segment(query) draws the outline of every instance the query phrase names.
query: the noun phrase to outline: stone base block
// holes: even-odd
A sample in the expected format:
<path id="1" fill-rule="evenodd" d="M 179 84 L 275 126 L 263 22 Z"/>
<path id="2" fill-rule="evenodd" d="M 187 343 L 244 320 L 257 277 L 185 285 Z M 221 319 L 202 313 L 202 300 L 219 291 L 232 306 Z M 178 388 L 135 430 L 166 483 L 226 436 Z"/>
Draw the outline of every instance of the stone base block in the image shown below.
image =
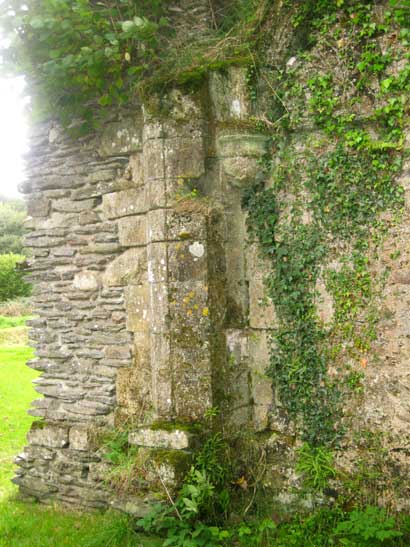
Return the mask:
<path id="1" fill-rule="evenodd" d="M 112 508 L 125 513 L 131 515 L 136 518 L 142 518 L 146 516 L 152 509 L 153 505 L 159 501 L 157 496 L 153 495 L 149 495 L 145 496 L 134 496 L 122 497 L 111 502 L 110 505 Z"/>
<path id="2" fill-rule="evenodd" d="M 175 429 L 171 431 L 160 429 L 152 429 L 144 428 L 130 433 L 128 439 L 130 444 L 144 447 L 159 448 L 163 449 L 180 450 L 188 449 L 194 444 L 194 438 L 192 434 L 181 429 Z"/>

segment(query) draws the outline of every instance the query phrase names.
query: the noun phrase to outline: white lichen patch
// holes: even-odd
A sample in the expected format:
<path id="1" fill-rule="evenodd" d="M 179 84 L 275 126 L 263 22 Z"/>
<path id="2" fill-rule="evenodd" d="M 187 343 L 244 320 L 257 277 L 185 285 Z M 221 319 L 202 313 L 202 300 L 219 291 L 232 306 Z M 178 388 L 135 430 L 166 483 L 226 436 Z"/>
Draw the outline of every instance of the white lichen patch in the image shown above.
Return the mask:
<path id="1" fill-rule="evenodd" d="M 189 251 L 191 255 L 197 258 L 202 258 L 205 252 L 205 248 L 204 245 L 198 242 L 195 242 L 189 246 Z"/>
<path id="2" fill-rule="evenodd" d="M 241 103 L 239 99 L 234 99 L 231 104 L 231 114 L 236 117 L 240 117 L 241 116 L 242 108 Z"/>

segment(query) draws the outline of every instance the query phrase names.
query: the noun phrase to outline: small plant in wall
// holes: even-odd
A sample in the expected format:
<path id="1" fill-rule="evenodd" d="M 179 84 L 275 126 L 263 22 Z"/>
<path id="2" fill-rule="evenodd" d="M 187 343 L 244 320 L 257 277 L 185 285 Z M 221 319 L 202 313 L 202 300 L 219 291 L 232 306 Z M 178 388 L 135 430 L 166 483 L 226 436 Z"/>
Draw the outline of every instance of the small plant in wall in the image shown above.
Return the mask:
<path id="1" fill-rule="evenodd" d="M 6 39 L 2 41 L 0 63 L 5 71 L 12 74 L 24 74 L 29 84 L 36 117 L 54 116 L 67 127 L 81 119 L 83 132 L 95 126 L 108 109 L 131 105 L 139 91 L 147 98 L 152 94 L 143 91 L 148 82 L 150 90 L 162 90 L 169 85 L 196 84 L 204 79 L 210 68 L 221 68 L 230 64 L 249 62 L 249 48 L 243 37 L 233 38 L 233 34 L 241 34 L 239 21 L 257 25 L 255 13 L 236 9 L 249 3 L 235 0 L 224 7 L 225 18 L 226 26 L 217 24 L 213 4 L 209 3 L 209 10 L 214 22 L 198 46 L 188 32 L 180 33 L 172 16 L 184 11 L 166 0 L 25 0 L 4 0 L 0 6 L 0 26 Z M 221 40 L 225 33 L 231 35 L 227 41 Z"/>
<path id="2" fill-rule="evenodd" d="M 297 451 L 297 456 L 296 471 L 302 474 L 303 481 L 306 486 L 315 490 L 323 490 L 328 484 L 329 479 L 336 477 L 336 471 L 333 462 L 334 459 L 331 451 L 323 447 L 313 447 L 306 443 Z"/>
<path id="3" fill-rule="evenodd" d="M 94 442 L 100 453 L 103 461 L 107 463 L 107 469 L 104 476 L 104 482 L 116 495 L 121 496 L 134 493 L 145 487 L 145 482 L 144 478 L 146 473 L 147 454 L 141 451 L 137 447 L 129 445 L 128 440 L 129 431 L 126 429 L 112 429 L 108 430 L 103 430 L 97 433 Z"/>
<path id="4" fill-rule="evenodd" d="M 230 477 L 229 461 L 226 457 L 227 445 L 219 433 L 213 433 L 208 436 L 201 450 L 196 454 L 192 467 L 185 477 L 182 487 L 175 500 L 170 500 L 171 504 L 166 506 L 162 504 L 157 505 L 149 515 L 137 523 L 143 530 L 166 536 L 163 546 L 184 547 L 217 547 L 230 537 L 230 532 L 221 527 L 228 513 L 230 504 L 230 496 L 227 487 Z M 208 417 L 215 417 L 214 412 Z"/>

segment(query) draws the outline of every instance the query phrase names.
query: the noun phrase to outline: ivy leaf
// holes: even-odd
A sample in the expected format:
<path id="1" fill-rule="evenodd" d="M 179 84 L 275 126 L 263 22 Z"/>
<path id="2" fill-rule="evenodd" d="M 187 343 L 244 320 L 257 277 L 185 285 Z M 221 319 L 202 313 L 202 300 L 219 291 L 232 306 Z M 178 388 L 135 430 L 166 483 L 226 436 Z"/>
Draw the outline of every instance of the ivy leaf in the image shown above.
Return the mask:
<path id="1" fill-rule="evenodd" d="M 112 98 L 108 95 L 104 95 L 100 97 L 98 101 L 101 106 L 108 106 L 112 104 Z"/>
<path id="2" fill-rule="evenodd" d="M 135 26 L 138 27 L 143 28 L 141 27 L 146 27 L 148 23 L 147 19 L 142 18 L 135 16 L 133 20 Z"/>
<path id="3" fill-rule="evenodd" d="M 110 33 L 107 33 L 103 36 L 113 45 L 119 44 L 116 36 L 113 32 L 108 32 Z"/>

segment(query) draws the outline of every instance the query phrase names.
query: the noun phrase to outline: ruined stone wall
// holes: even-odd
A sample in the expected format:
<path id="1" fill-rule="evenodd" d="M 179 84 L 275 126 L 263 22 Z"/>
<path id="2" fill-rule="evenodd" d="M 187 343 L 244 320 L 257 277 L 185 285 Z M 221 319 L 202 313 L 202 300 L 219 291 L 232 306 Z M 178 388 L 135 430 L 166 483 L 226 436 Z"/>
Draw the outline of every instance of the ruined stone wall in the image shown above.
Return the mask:
<path id="1" fill-rule="evenodd" d="M 248 432 L 264 457 L 263 483 L 281 504 L 292 505 L 304 481 L 295 470 L 296 453 L 302 444 L 266 372 L 272 350 L 271 335 L 277 323 L 276 311 L 266 297 L 264 282 L 268 269 L 253 238 L 249 236 L 243 199 L 246 191 L 258 181 L 269 188 L 274 182 L 263 170 L 261 159 L 268 155 L 273 164 L 282 149 L 270 149 L 266 130 L 260 131 L 256 122 L 264 122 L 265 107 L 277 99 L 263 73 L 257 84 L 259 105 L 249 98 L 249 74 L 243 68 L 230 68 L 222 72 L 212 72 L 199 91 L 174 90 L 153 99 L 151 105 L 138 105 L 105 123 L 96 135 L 75 139 L 52 123 L 36 127 L 32 133 L 28 183 L 22 188 L 28 196 L 29 213 L 27 245 L 32 251 L 31 278 L 35 285 L 34 301 L 38 317 L 30 325 L 37 356 L 29 365 L 43 372 L 35 387 L 44 397 L 34 402 L 31 414 L 42 419 L 29 432 L 28 445 L 18 458 L 19 470 L 15 480 L 22 494 L 50 504 L 53 500 L 90 507 L 113 505 L 142 514 L 156 491 L 163 491 L 157 477 L 171 489 L 176 486 L 197 444 L 195 433 L 210 409 L 219 408 L 221 426 L 227 435 Z M 385 216 L 391 230 L 369 262 L 371 272 L 388 272 L 378 306 L 382 312 L 373 343 L 362 360 L 347 358 L 345 367 L 360 373 L 361 383 L 343 410 L 349 429 L 334 455 L 342 477 L 356 470 L 357 462 L 383 457 L 383 474 L 374 489 L 383 504 L 389 496 L 397 496 L 395 508 L 407 507 L 407 485 L 387 491 L 386 484 L 409 473 L 408 279 L 409 167 L 407 162 L 396 183 L 403 185 L 405 204 L 400 220 Z M 117 496 L 105 483 L 110 468 L 96 439 L 100 429 L 125 428 L 129 433 L 129 443 L 139 447 L 141 473 L 134 493 Z M 303 167 L 305 144 L 322 141 L 323 135 L 305 114 L 309 96 L 305 81 L 317 58 L 306 65 L 286 53 L 292 38 L 283 22 L 266 68 L 281 63 L 291 70 L 298 62 L 305 87 L 297 129 L 280 146 Z M 317 312 L 330 335 L 336 306 L 320 275 L 317 288 Z M 293 197 L 290 187 L 278 198 L 285 212 Z M 369 436 L 363 440 L 363 430 L 381 441 L 370 450 Z M 309 225 L 313 211 L 305 210 L 301 222 Z M 329 264 L 336 271 L 341 262 Z"/>
<path id="2" fill-rule="evenodd" d="M 118 370 L 129 365 L 133 351 L 132 334 L 126 329 L 125 271 L 113 266 L 118 262 L 123 263 L 130 254 L 122 248 L 119 239 L 119 223 L 103 200 L 104 195 L 133 185 L 128 156 L 123 154 L 121 132 L 117 136 L 116 148 L 104 152 L 104 142 L 98 143 L 92 138 L 76 140 L 68 137 L 51 123 L 36 127 L 31 139 L 30 180 L 23 189 L 30 194 L 28 223 L 31 231 L 26 241 L 33 255 L 31 278 L 35 285 L 33 300 L 39 318 L 32 321 L 30 338 L 35 341 L 37 358 L 28 364 L 43 373 L 36 385 L 36 390 L 45 397 L 34 402 L 30 414 L 43 418 L 29 434 L 30 448 L 18 458 L 22 472 L 16 480 L 24 493 L 44 498 L 56 493 L 58 498 L 67 502 L 80 499 L 94 506 L 104 505 L 104 494 L 92 481 L 93 467 L 99 458 L 88 453 L 88 424 L 113 425 L 113 414 L 116 402 L 116 379 Z M 137 251 L 131 250 L 135 259 L 127 275 L 137 282 L 147 269 L 138 262 Z M 130 135 L 125 127 L 123 134 L 133 140 L 125 148 L 126 154 L 141 147 L 137 129 Z M 104 157 L 97 156 L 99 146 Z"/>
<path id="3" fill-rule="evenodd" d="M 200 423 L 209 407 L 222 406 L 228 423 L 249 426 L 254 419 L 258 429 L 265 428 L 270 387 L 256 377 L 267 359 L 266 330 L 270 318 L 257 310 L 262 293 L 262 273 L 246 266 L 244 215 L 241 211 L 241 189 L 258 168 L 257 160 L 265 151 L 265 137 L 215 129 L 220 121 L 246 117 L 246 95 L 243 88 L 243 72 L 234 70 L 226 82 L 216 76 L 209 86 L 213 105 L 211 114 L 203 104 L 209 93 L 184 95 L 176 90 L 165 97 L 167 116 L 156 117 L 137 107 L 106 123 L 100 133 L 77 140 L 51 123 L 37 126 L 32 133 L 29 163 L 30 178 L 23 189 L 28 196 L 29 214 L 27 244 L 32 253 L 31 278 L 35 287 L 33 300 L 38 318 L 31 321 L 30 337 L 36 349 L 36 358 L 28 364 L 42 373 L 35 388 L 43 397 L 34 402 L 30 413 L 39 418 L 28 437 L 29 445 L 18 458 L 19 470 L 15 480 L 23 494 L 48 502 L 52 500 L 101 508 L 114 499 L 102 483 L 108 466 L 93 442 L 98 429 L 124 425 L 130 432 L 130 442 L 148 450 L 177 449 L 189 457 L 190 436 L 177 424 Z M 162 457 L 156 469 L 171 486 L 177 479 L 175 465 Z M 144 497 L 149 491 L 150 472 L 141 491 Z M 234 86 L 227 98 L 222 85 Z M 165 429 L 158 424 L 169 423 Z"/>

